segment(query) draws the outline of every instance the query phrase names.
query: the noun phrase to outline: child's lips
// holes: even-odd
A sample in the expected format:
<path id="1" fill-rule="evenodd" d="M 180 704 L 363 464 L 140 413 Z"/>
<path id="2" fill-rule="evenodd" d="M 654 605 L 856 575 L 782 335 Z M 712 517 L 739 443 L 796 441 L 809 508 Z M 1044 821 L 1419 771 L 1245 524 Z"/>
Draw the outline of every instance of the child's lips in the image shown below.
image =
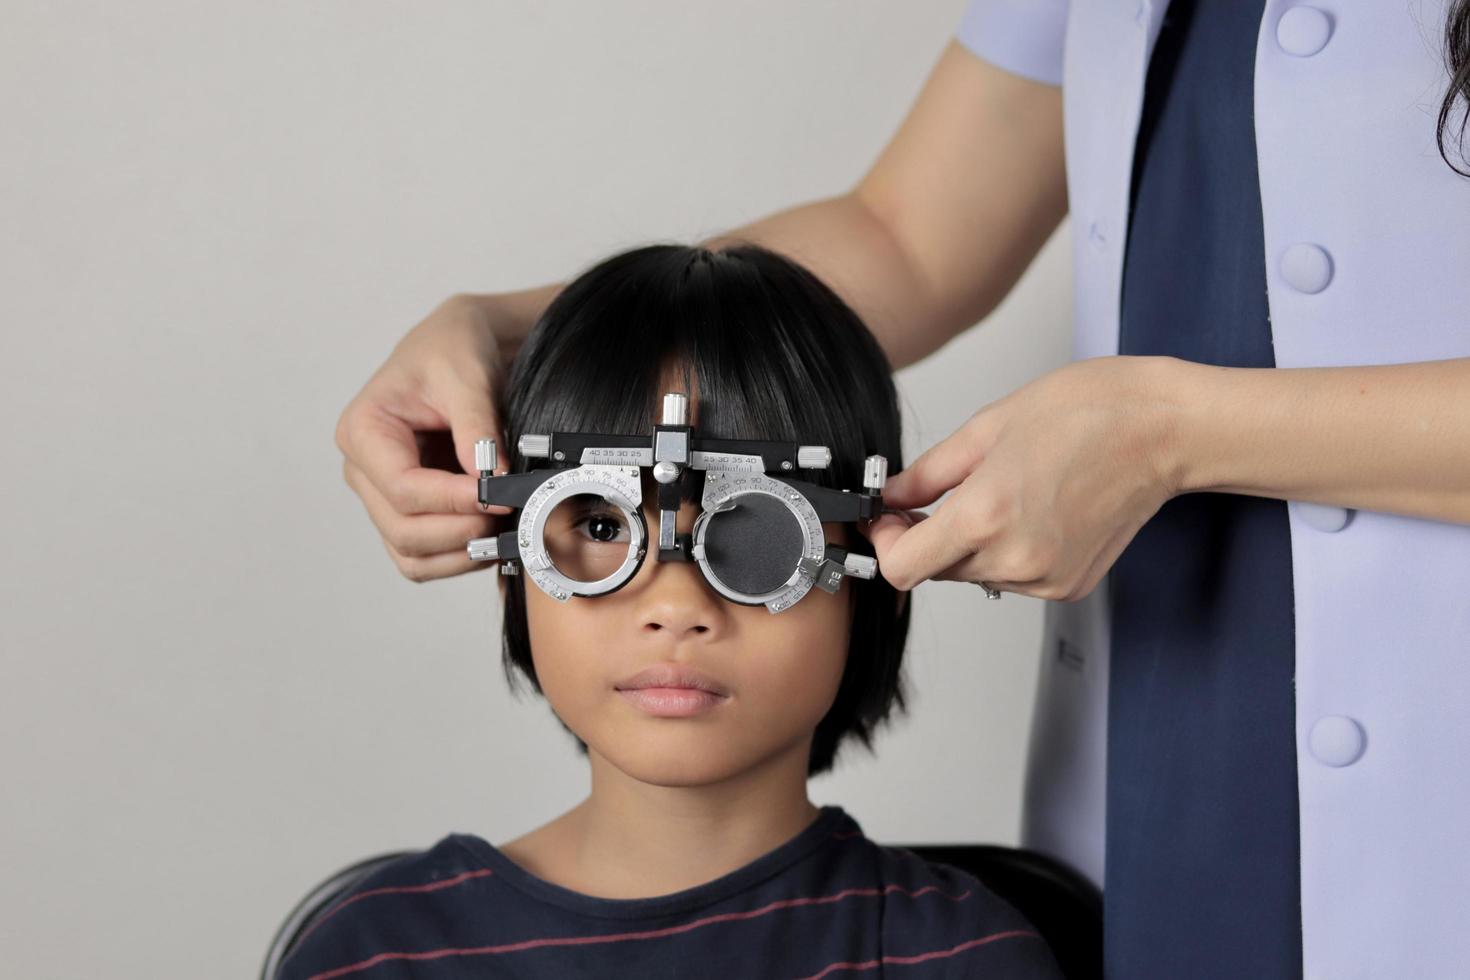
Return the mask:
<path id="1" fill-rule="evenodd" d="M 668 689 L 695 689 L 721 696 L 729 696 L 728 688 L 713 678 L 689 664 L 667 661 L 654 664 L 619 682 L 615 687 L 620 691 L 657 688 Z"/>
<path id="2" fill-rule="evenodd" d="M 692 717 L 706 712 L 729 700 L 728 696 L 697 688 L 683 687 L 645 687 L 633 689 L 619 689 L 618 693 L 636 707 L 648 714 L 659 717 Z"/>

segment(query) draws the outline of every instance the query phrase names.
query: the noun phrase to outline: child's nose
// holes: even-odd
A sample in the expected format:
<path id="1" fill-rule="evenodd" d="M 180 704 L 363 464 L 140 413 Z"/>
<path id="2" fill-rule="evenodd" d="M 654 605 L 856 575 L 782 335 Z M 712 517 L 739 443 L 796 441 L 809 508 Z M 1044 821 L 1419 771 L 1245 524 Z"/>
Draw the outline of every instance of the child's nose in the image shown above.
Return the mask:
<path id="1" fill-rule="evenodd" d="M 664 632 L 673 640 L 697 637 L 712 638 L 721 631 L 727 614 L 723 600 L 708 586 L 696 565 L 688 562 L 650 561 L 640 571 L 639 577 L 648 577 L 637 592 L 638 614 L 643 630 L 651 633 Z"/>
<path id="2" fill-rule="evenodd" d="M 706 582 L 698 566 L 692 561 L 657 561 L 655 542 L 650 542 L 649 554 L 629 587 L 636 597 L 638 616 L 643 629 L 650 633 L 663 632 L 676 640 L 697 636 L 711 638 L 721 630 L 728 614 L 725 602 Z M 680 511 L 677 529 L 682 534 L 688 534 L 698 509 L 687 503 Z M 656 511 L 652 523 L 656 527 Z"/>

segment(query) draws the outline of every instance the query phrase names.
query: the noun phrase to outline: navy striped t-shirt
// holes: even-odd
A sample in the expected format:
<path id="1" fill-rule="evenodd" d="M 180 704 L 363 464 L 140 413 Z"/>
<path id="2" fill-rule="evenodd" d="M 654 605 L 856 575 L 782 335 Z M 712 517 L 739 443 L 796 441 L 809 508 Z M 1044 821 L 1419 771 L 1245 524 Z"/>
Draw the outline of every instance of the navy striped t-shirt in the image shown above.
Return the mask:
<path id="1" fill-rule="evenodd" d="M 691 889 L 653 898 L 611 899 L 587 896 L 533 876 L 480 837 L 451 833 L 431 849 L 391 862 L 354 887 L 317 921 L 282 965 L 282 980 L 425 978 L 429 980 L 505 977 L 569 980 L 608 977 L 795 978 L 899 977 L 909 980 L 986 977 L 998 980 L 1061 980 L 1051 952 L 1029 924 L 975 879 L 958 869 L 925 861 L 908 850 L 875 845 L 841 807 L 825 806 L 812 824 L 784 844 L 723 877 Z"/>

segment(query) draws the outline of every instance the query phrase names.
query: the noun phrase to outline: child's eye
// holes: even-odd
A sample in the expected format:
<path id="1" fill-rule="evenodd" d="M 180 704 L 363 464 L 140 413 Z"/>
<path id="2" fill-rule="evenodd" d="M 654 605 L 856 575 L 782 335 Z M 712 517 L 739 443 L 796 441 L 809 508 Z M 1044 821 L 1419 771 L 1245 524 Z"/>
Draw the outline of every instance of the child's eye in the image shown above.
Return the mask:
<path id="1" fill-rule="evenodd" d="M 620 516 L 612 513 L 595 513 L 586 515 L 579 519 L 574 526 L 581 533 L 593 541 L 600 543 L 625 543 L 629 540 L 627 530 Z"/>
<path id="2" fill-rule="evenodd" d="M 546 555 L 561 574 L 576 582 L 598 582 L 615 573 L 625 559 L 633 538 L 631 519 L 608 501 L 595 494 L 577 494 L 559 503 L 545 521 L 542 539 Z"/>

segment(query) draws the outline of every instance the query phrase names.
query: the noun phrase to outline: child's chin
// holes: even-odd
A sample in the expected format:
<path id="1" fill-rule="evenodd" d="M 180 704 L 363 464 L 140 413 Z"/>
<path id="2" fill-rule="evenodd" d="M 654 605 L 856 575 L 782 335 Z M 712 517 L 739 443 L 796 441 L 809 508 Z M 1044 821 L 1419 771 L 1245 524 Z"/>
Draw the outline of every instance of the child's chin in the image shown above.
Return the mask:
<path id="1" fill-rule="evenodd" d="M 606 755 L 609 761 L 627 775 L 644 783 L 671 788 L 680 787 L 690 788 L 718 783 L 736 775 L 748 767 L 744 762 L 716 749 L 713 745 L 691 747 L 684 739 L 682 744 L 671 743 L 663 747 L 644 743 L 635 749 Z"/>

